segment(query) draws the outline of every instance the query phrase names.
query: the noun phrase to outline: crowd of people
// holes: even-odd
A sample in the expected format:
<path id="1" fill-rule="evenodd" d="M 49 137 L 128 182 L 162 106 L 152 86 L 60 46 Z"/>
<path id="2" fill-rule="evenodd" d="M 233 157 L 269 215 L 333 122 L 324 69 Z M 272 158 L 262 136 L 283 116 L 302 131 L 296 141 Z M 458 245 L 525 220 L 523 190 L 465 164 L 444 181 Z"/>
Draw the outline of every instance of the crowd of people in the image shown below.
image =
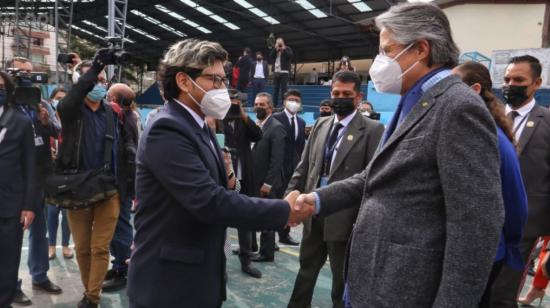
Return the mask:
<path id="1" fill-rule="evenodd" d="M 319 272 L 329 258 L 332 276 L 331 295 L 332 307 L 511 307 L 543 300 L 548 282 L 549 200 L 550 155 L 550 111 L 536 103 L 535 94 L 541 85 L 541 61 L 530 55 L 511 58 L 504 74 L 502 103 L 493 92 L 493 82 L 486 67 L 477 62 L 458 63 L 459 49 L 453 40 L 448 19 L 438 6 L 424 3 L 397 4 L 374 19 L 380 31 L 380 50 L 369 72 L 377 92 L 401 95 L 397 110 L 386 128 L 377 119 L 379 115 L 361 93 L 361 80 L 347 57 L 342 58 L 338 71 L 332 76 L 330 96 L 319 104 L 320 117 L 308 132 L 301 114 L 303 93 L 287 86 L 293 50 L 279 37 L 267 58 L 246 48 L 234 67 L 240 71 L 232 89 L 229 81 L 233 68 L 223 47 L 215 42 L 187 39 L 176 43 L 167 50 L 159 66 L 158 77 L 165 104 L 149 114 L 143 126 L 134 105 L 135 94 L 126 83 L 109 84 L 104 69 L 114 61 L 109 49 L 100 49 L 92 60 L 73 59 L 77 78 L 70 89 L 56 88 L 48 99 L 25 105 L 18 101 L 21 93 L 30 92 L 32 65 L 27 58 L 14 58 L 8 65 L 17 75 L 0 72 L 0 243 L 0 308 L 33 303 L 22 291 L 19 270 L 24 230 L 29 230 L 28 266 L 33 289 L 60 295 L 64 290 L 48 277 L 49 261 L 57 257 L 57 229 L 61 223 L 61 255 L 68 259 L 76 256 L 84 294 L 76 307 L 98 307 L 102 293 L 126 289 L 131 307 L 220 307 L 226 298 L 226 257 L 237 254 L 244 274 L 259 280 L 263 275 L 253 262 L 274 262 L 279 243 L 299 246 L 299 267 L 287 307 L 310 307 Z M 533 250 L 542 243 L 533 283 L 525 297 L 518 297 L 534 256 Z M 253 119 L 243 110 L 247 86 L 253 86 Z M 227 226 L 238 229 L 239 248 L 232 251 L 228 245 Z M 264 92 L 269 73 L 267 62 L 271 63 L 275 93 Z M 303 223 L 301 244 L 289 235 L 291 228 Z M 71 234 L 74 242 L 74 253 L 69 245 Z"/>

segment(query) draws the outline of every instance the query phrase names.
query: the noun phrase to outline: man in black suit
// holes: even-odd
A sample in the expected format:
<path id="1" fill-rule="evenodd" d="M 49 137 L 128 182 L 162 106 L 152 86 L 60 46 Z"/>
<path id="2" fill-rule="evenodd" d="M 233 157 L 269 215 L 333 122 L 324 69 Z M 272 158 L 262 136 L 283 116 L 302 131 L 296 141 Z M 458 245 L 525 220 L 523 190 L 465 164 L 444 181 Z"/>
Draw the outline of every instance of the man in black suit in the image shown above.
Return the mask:
<path id="1" fill-rule="evenodd" d="M 284 149 L 281 145 L 285 141 L 286 133 L 284 126 L 277 120 L 272 117 L 273 107 L 272 97 L 269 93 L 261 92 L 256 96 L 254 109 L 260 126 L 263 132 L 263 138 L 255 143 L 252 151 L 255 189 L 256 194 L 263 198 L 273 198 L 278 199 L 282 198 L 285 187 L 283 187 L 283 171 Z M 275 231 L 261 231 L 260 248 L 259 254 L 256 255 L 251 259 L 258 262 L 274 260 L 275 244 Z"/>
<path id="2" fill-rule="evenodd" d="M 293 52 L 291 48 L 285 44 L 284 39 L 280 37 L 276 39 L 275 47 L 270 50 L 269 59 L 272 64 L 273 80 L 273 100 L 276 108 L 280 107 L 279 98 L 279 92 L 284 95 L 286 93 L 287 89 L 293 55 Z"/>
<path id="3" fill-rule="evenodd" d="M 0 171 L 0 198 L 1 202 L 0 211 L 0 246 L 2 250 L 0 254 L 0 307 L 10 307 L 17 288 L 17 281 L 21 252 L 23 229 L 28 229 L 34 218 L 36 209 L 34 204 L 35 194 L 34 186 L 35 178 L 35 145 L 31 121 L 13 107 L 8 105 L 11 101 L 14 90 L 14 85 L 9 76 L 2 72 L 0 76 Z"/>
<path id="4" fill-rule="evenodd" d="M 314 125 L 302 158 L 296 169 L 286 191 L 298 190 L 304 192 L 309 192 L 333 182 L 345 179 L 364 170 L 375 153 L 384 130 L 383 125 L 360 114 L 357 109 L 363 96 L 360 86 L 362 81 L 355 72 L 341 71 L 334 74 L 331 92 L 331 103 L 335 116 L 320 117 Z M 344 269 L 346 246 L 356 219 L 360 203 L 354 207 L 323 218 L 311 218 L 304 222 L 302 242 L 300 249 L 300 266 L 288 307 L 305 307 L 310 305 L 318 274 L 329 256 L 332 275 L 332 286 L 331 295 L 334 307 L 343 307 Z"/>
<path id="5" fill-rule="evenodd" d="M 301 94 L 299 90 L 291 89 L 284 94 L 284 111 L 273 114 L 273 117 L 283 124 L 286 130 L 285 147 L 285 152 L 283 168 L 283 177 L 284 175 L 283 185 L 285 189 L 300 159 L 305 145 L 305 121 L 297 115 L 301 108 Z M 290 245 L 296 245 L 300 244 L 290 236 L 290 228 L 286 227 L 283 231 L 279 231 L 279 242 Z"/>
<path id="6" fill-rule="evenodd" d="M 252 77 L 253 95 L 251 100 L 254 102 L 257 94 L 264 91 L 267 81 L 269 74 L 267 61 L 264 60 L 261 51 L 256 51 L 256 59 L 251 67 L 250 76 Z"/>
<path id="7" fill-rule="evenodd" d="M 144 131 L 138 146 L 136 192 L 139 203 L 135 217 L 135 246 L 129 266 L 128 291 L 131 307 L 220 307 L 225 297 L 225 263 L 224 246 L 227 226 L 241 228 L 263 230 L 277 230 L 288 224 L 295 225 L 313 213 L 312 208 L 297 212 L 290 209 L 289 202 L 294 203 L 297 196 L 297 191 L 285 200 L 251 198 L 228 189 L 228 181 L 234 181 L 234 174 L 225 168 L 219 145 L 205 123 L 205 116 L 221 119 L 225 117 L 231 104 L 225 84 L 226 79 L 223 66 L 228 54 L 218 43 L 188 39 L 171 46 L 162 60 L 159 75 L 166 104 Z"/>
<path id="8" fill-rule="evenodd" d="M 254 169 L 252 163 L 251 143 L 259 141 L 262 137 L 262 131 L 245 112 L 241 104 L 240 92 L 232 89 L 229 92 L 231 103 L 227 116 L 223 119 L 223 132 L 225 136 L 225 146 L 230 149 L 234 172 L 241 185 L 240 193 L 250 196 L 256 196 L 256 192 L 253 184 L 253 177 Z M 252 239 L 253 231 L 246 229 L 238 228 L 239 246 L 239 257 L 241 264 L 241 270 L 245 273 L 256 278 L 261 278 L 261 272 L 252 265 L 250 259 L 252 252 Z"/>
<path id="9" fill-rule="evenodd" d="M 243 55 L 239 59 L 235 65 L 239 68 L 239 75 L 236 89 L 240 91 L 246 93 L 246 89 L 250 81 L 250 73 L 253 66 L 253 60 L 251 54 L 251 49 L 247 47 L 243 50 Z"/>
<path id="10" fill-rule="evenodd" d="M 527 193 L 529 207 L 527 224 L 524 231 L 524 235 L 519 247 L 526 264 L 529 264 L 530 255 L 537 242 L 539 237 L 550 235 L 550 207 L 549 203 L 550 197 L 550 110 L 537 104 L 534 97 L 537 90 L 542 84 L 541 72 L 542 68 L 539 60 L 534 57 L 526 55 L 512 58 L 507 66 L 504 77 L 503 95 L 507 103 L 506 108 L 507 115 L 513 120 L 515 136 L 519 146 L 518 150 L 522 176 Z M 491 307 L 517 307 L 517 297 L 521 289 L 522 273 L 511 269 L 505 265 L 493 285 L 493 292 Z M 533 289 L 529 292 L 537 291 Z"/>

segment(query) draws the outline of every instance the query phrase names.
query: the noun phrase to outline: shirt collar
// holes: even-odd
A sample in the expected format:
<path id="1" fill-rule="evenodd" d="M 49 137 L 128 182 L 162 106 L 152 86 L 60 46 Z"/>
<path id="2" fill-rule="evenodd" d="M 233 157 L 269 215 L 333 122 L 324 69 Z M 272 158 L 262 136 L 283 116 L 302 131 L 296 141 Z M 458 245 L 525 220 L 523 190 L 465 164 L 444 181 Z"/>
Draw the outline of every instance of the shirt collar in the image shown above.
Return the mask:
<path id="1" fill-rule="evenodd" d="M 267 116 L 263 121 L 259 122 L 259 126 L 262 127 L 263 127 L 268 120 L 271 116 L 271 114 Z"/>
<path id="2" fill-rule="evenodd" d="M 344 128 L 346 128 L 352 120 L 356 113 L 357 113 L 356 109 L 353 113 L 347 116 L 343 119 L 339 121 L 338 120 L 337 116 L 334 117 L 334 126 L 336 123 L 340 123 L 343 127 Z"/>
<path id="3" fill-rule="evenodd" d="M 421 86 L 422 92 L 424 93 L 437 84 L 437 83 L 450 75 L 451 75 L 451 70 L 450 70 L 446 68 L 438 72 L 434 75 L 428 78 Z"/>
<path id="4" fill-rule="evenodd" d="M 533 98 L 529 103 L 516 110 L 521 117 L 523 117 L 529 113 L 531 112 L 531 111 L 534 107 L 536 103 L 535 99 Z M 507 114 L 512 111 L 512 108 L 508 105 L 510 104 L 506 104 L 506 114 Z"/>
<path id="5" fill-rule="evenodd" d="M 284 110 L 284 111 L 288 119 L 291 120 L 292 117 L 295 117 L 296 119 L 297 114 L 294 114 L 294 115 L 289 112 L 285 107 Z"/>
<path id="6" fill-rule="evenodd" d="M 4 111 L 4 106 L 0 106 L 0 115 L 1 117 Z"/>
<path id="7" fill-rule="evenodd" d="M 200 116 L 193 110 L 178 100 L 176 99 L 174 99 L 177 103 L 187 110 L 192 116 L 198 125 L 201 129 L 203 128 L 205 123 L 204 119 Z"/>

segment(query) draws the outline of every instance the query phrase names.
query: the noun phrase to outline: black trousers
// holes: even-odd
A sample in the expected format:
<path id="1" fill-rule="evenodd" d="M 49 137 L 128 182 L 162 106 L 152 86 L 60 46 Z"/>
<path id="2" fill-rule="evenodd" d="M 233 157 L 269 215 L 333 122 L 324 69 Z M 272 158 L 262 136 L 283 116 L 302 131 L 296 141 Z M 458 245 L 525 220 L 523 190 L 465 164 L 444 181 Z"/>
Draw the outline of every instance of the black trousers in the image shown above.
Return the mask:
<path id="1" fill-rule="evenodd" d="M 492 287 L 494 282 L 498 276 L 504 264 L 503 260 L 494 263 L 487 283 L 486 288 L 482 296 L 479 308 L 489 308 L 491 303 Z"/>
<path id="2" fill-rule="evenodd" d="M 276 108 L 282 106 L 282 99 L 280 104 L 279 102 L 279 91 L 281 94 L 281 99 L 283 97 L 287 90 L 288 84 L 289 73 L 274 73 L 273 76 L 273 87 L 274 85 L 273 92 L 273 102 Z"/>
<path id="3" fill-rule="evenodd" d="M 252 234 L 253 232 L 247 229 L 238 228 L 239 254 L 239 258 L 241 262 L 242 265 L 246 265 L 250 263 L 250 255 L 252 251 Z"/>
<path id="4" fill-rule="evenodd" d="M 23 231 L 19 216 L 6 218 L 0 218 L 0 246 L 2 251 L 0 253 L 0 308 L 10 307 L 17 287 L 17 279 L 21 255 Z"/>
<path id="5" fill-rule="evenodd" d="M 296 278 L 293 291 L 288 306 L 290 308 L 301 308 L 310 307 L 315 285 L 319 273 L 329 256 L 332 275 L 332 285 L 331 296 L 334 307 L 343 308 L 344 275 L 344 266 L 346 251 L 346 242 L 326 242 L 323 240 L 324 224 L 324 219 L 311 219 L 304 223 L 303 236 L 300 249 L 300 256 L 299 258 L 300 268 Z"/>
<path id="6" fill-rule="evenodd" d="M 491 303 L 490 307 L 499 308 L 511 308 L 509 307 L 517 308 L 518 306 L 517 299 L 518 295 L 521 290 L 519 289 L 525 276 L 530 260 L 531 253 L 535 247 L 538 238 L 524 238 L 520 243 L 519 248 L 523 259 L 526 265 L 526 267 L 523 272 L 513 270 L 503 264 L 503 267 L 493 284 L 491 295 Z"/>
<path id="7" fill-rule="evenodd" d="M 273 231 L 263 231 L 261 232 L 260 241 L 260 252 L 259 250 L 260 255 L 264 256 L 269 258 L 274 257 L 275 249 L 275 232 Z"/>

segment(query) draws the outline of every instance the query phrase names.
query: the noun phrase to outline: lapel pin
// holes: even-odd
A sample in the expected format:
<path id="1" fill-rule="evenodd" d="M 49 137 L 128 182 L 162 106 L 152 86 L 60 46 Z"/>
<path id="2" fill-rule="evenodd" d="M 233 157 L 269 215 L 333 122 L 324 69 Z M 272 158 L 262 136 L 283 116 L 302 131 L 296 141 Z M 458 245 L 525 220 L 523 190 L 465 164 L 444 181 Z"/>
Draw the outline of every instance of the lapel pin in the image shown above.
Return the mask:
<path id="1" fill-rule="evenodd" d="M 425 101 L 421 103 L 421 106 L 425 108 L 428 107 L 429 103 L 428 105 L 428 102 Z"/>
<path id="2" fill-rule="evenodd" d="M 348 141 L 352 141 L 353 139 L 353 135 L 348 135 L 347 139 Z"/>
<path id="3" fill-rule="evenodd" d="M 534 122 L 532 121 L 528 121 L 526 124 L 526 126 L 530 128 L 534 127 Z"/>

